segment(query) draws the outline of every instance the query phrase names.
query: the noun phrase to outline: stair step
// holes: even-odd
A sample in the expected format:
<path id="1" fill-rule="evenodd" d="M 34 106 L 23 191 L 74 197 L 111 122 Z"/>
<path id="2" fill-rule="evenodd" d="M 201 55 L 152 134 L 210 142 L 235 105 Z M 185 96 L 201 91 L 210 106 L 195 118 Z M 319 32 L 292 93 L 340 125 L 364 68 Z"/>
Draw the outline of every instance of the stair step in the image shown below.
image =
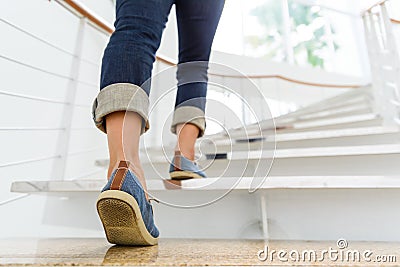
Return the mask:
<path id="1" fill-rule="evenodd" d="M 269 189 L 324 189 L 347 188 L 358 189 L 381 188 L 400 188 L 400 177 L 382 176 L 296 176 L 275 176 L 265 178 L 265 180 L 256 180 L 262 182 L 258 190 Z M 161 180 L 148 180 L 147 185 L 149 192 L 172 190 L 178 190 L 201 191 L 205 193 L 211 190 L 249 190 L 253 180 L 253 177 L 223 177 L 219 178 L 210 178 L 186 180 L 181 181 Z M 70 192 L 81 193 L 94 192 L 98 194 L 107 182 L 103 179 L 91 179 L 89 180 L 75 180 L 53 181 L 17 181 L 12 183 L 11 192 L 22 193 L 52 193 L 61 194 Z"/>
<path id="2" fill-rule="evenodd" d="M 295 122 L 292 124 L 292 128 L 295 129 L 312 128 L 319 127 L 323 127 L 331 125 L 350 123 L 355 123 L 364 121 L 368 121 L 377 119 L 379 117 L 375 114 L 371 113 L 370 114 L 366 114 L 350 116 L 336 118 L 324 119 L 317 120 L 305 122 Z"/>
<path id="3" fill-rule="evenodd" d="M 319 112 L 328 111 L 332 111 L 351 106 L 365 104 L 369 105 L 371 101 L 370 93 L 365 91 L 361 92 L 354 92 L 354 91 L 339 95 L 335 97 L 320 101 L 317 103 L 309 105 L 310 106 L 303 107 L 295 111 L 281 116 L 276 119 L 282 118 L 283 119 L 288 118 L 292 118 L 308 114 L 313 114 Z"/>
<path id="4" fill-rule="evenodd" d="M 350 146 L 388 144 L 397 144 L 400 140 L 400 130 L 397 126 L 392 127 L 376 126 L 372 127 L 350 128 L 338 129 L 334 131 L 330 130 L 322 130 L 288 133 L 277 133 L 274 137 L 258 135 L 250 135 L 245 139 L 229 139 L 229 138 L 214 140 L 210 140 L 208 136 L 204 136 L 204 138 L 199 140 L 196 149 L 198 154 L 226 153 L 230 151 L 241 151 L 258 150 L 271 147 L 271 143 L 276 142 L 276 148 L 281 149 L 315 147 Z M 166 146 L 162 147 L 147 147 L 141 149 L 141 153 L 150 157 L 155 157 L 163 155 L 172 155 L 175 148 L 174 146 Z M 101 164 L 104 165 L 108 164 L 108 161 Z"/>
<path id="5" fill-rule="evenodd" d="M 214 160 L 208 159 L 199 161 L 200 166 L 204 168 L 208 176 L 213 177 L 218 177 L 225 176 L 229 177 L 246 176 L 252 177 L 257 176 L 263 177 L 268 174 L 272 176 L 321 176 L 326 175 L 331 176 L 342 175 L 346 176 L 351 175 L 363 176 L 372 175 L 397 175 L 400 171 L 400 145 L 396 144 L 384 144 L 381 145 L 343 146 L 284 149 L 279 149 L 275 151 L 247 151 L 249 152 L 238 151 L 231 153 L 227 153 L 220 159 Z M 142 165 L 148 179 L 158 179 L 158 177 L 168 177 L 169 163 L 170 159 L 163 156 L 151 156 L 151 158 L 142 157 Z M 108 160 L 103 160 L 96 160 L 95 164 L 98 166 L 108 167 Z"/>
<path id="6" fill-rule="evenodd" d="M 359 95 L 359 96 L 347 99 L 342 99 L 333 102 L 328 99 L 325 101 L 321 101 L 310 106 L 302 107 L 297 110 L 284 115 L 280 116 L 275 119 L 279 120 L 280 119 L 297 118 L 301 116 L 306 115 L 314 114 L 324 112 L 335 112 L 335 111 L 360 105 L 371 106 L 371 97 L 368 95 Z"/>
<path id="7" fill-rule="evenodd" d="M 258 135 L 253 135 L 249 136 L 245 139 L 233 139 L 208 140 L 207 135 L 201 143 L 201 153 L 222 153 L 230 151 L 241 151 L 256 150 L 262 147 L 270 147 L 275 140 L 277 149 L 316 147 L 321 146 L 325 147 L 329 146 L 352 145 L 388 144 L 393 143 L 398 143 L 400 140 L 400 131 L 398 127 L 372 127 L 340 129 L 334 131 L 330 130 L 311 131 L 305 132 L 283 133 L 278 133 L 273 137 Z M 155 149 L 152 149 L 152 155 L 156 155 Z"/>
<path id="8" fill-rule="evenodd" d="M 362 136 L 376 135 L 387 134 L 400 134 L 400 129 L 397 127 L 385 127 L 379 126 L 377 127 L 370 127 L 339 129 L 334 131 L 330 130 L 315 131 L 295 133 L 283 133 L 279 134 L 279 133 L 275 136 L 275 140 L 278 142 L 293 141 L 297 141 L 313 139 L 321 139 L 337 137 Z"/>
<path id="9" fill-rule="evenodd" d="M 371 106 L 369 99 L 370 98 L 366 91 L 361 89 L 363 92 L 358 92 L 352 91 L 320 102 L 306 107 L 301 108 L 293 112 L 274 118 L 275 124 L 281 124 L 285 125 L 298 120 L 303 117 L 307 117 L 307 116 L 316 118 L 326 116 L 329 114 L 336 114 L 347 110 L 348 111 L 357 108 L 370 108 Z M 268 130 L 273 126 L 273 122 L 269 118 L 268 120 L 257 122 L 259 123 L 254 123 L 241 128 L 235 129 L 228 131 L 232 134 L 239 132 L 251 132 L 254 130 L 258 131 L 260 128 Z M 221 134 L 219 133 L 207 136 L 210 138 L 218 138 Z"/>
<path id="10" fill-rule="evenodd" d="M 305 122 L 294 123 L 294 125 L 287 127 L 278 125 L 277 132 L 281 133 L 300 132 L 319 130 L 336 130 L 345 128 L 368 127 L 377 126 L 381 126 L 383 122 L 381 117 L 373 114 L 363 115 L 351 116 L 344 118 L 328 120 L 319 121 Z"/>
<path id="11" fill-rule="evenodd" d="M 298 116 L 297 119 L 299 121 L 309 120 L 313 120 L 322 118 L 337 117 L 341 117 L 355 115 L 365 114 L 370 113 L 372 112 L 372 108 L 367 105 L 364 104 L 360 105 L 353 105 L 339 109 L 330 110 L 328 111 L 324 111 Z"/>
<path id="12" fill-rule="evenodd" d="M 316 147 L 308 148 L 278 149 L 274 151 L 262 151 L 258 150 L 252 151 L 235 151 L 226 153 L 225 157 L 216 160 L 216 161 L 231 160 L 239 161 L 242 160 L 252 160 L 267 159 L 273 157 L 274 159 L 295 158 L 322 157 L 327 157 L 331 156 L 335 157 L 346 156 L 375 155 L 380 154 L 384 155 L 389 154 L 400 154 L 400 144 L 383 144 L 381 145 L 373 145 L 351 146 Z M 166 163 L 165 161 L 164 154 L 150 159 L 143 159 L 143 163 L 161 164 Z M 108 166 L 108 160 L 96 160 L 96 166 Z M 209 160 L 202 159 L 199 163 L 205 163 Z"/>
<path id="13" fill-rule="evenodd" d="M 305 122 L 295 122 L 287 124 L 282 124 L 276 123 L 276 125 L 271 121 L 268 122 L 270 126 L 267 126 L 267 122 L 263 121 L 258 126 L 254 126 L 229 130 L 229 134 L 221 133 L 207 136 L 208 139 L 214 140 L 227 139 L 228 137 L 234 139 L 244 139 L 250 136 L 260 136 L 258 135 L 267 136 L 273 134 L 276 127 L 276 134 L 285 133 L 290 133 L 329 130 L 338 130 L 346 128 L 352 128 L 377 127 L 382 125 L 382 118 L 376 114 L 371 113 L 367 114 L 358 115 L 327 119 L 316 120 Z"/>
<path id="14" fill-rule="evenodd" d="M 319 114 L 312 114 L 305 116 L 301 116 L 292 121 L 294 122 L 309 122 L 317 120 L 328 119 L 342 118 L 350 116 L 360 115 L 371 114 L 374 110 L 370 107 L 359 107 L 361 108 L 355 107 L 357 108 L 349 108 L 345 110 L 341 111 L 333 112 L 326 112 Z"/>
<path id="15" fill-rule="evenodd" d="M 400 173 L 400 145 L 370 145 L 368 146 L 323 147 L 291 149 L 280 149 L 275 151 L 274 158 L 272 159 L 274 151 L 251 151 L 248 153 L 239 151 L 225 154 L 226 159 L 210 160 L 203 160 L 199 163 L 205 170 L 208 175 L 216 177 L 225 176 L 234 177 L 239 175 L 248 176 L 264 176 L 268 173 L 272 176 L 294 176 L 311 175 L 315 176 L 332 175 L 395 175 Z M 148 161 L 143 161 L 143 165 L 146 175 L 151 179 L 159 177 L 167 177 L 169 166 L 168 160 L 163 157 L 155 157 Z"/>
<path id="16" fill-rule="evenodd" d="M 258 160 L 260 159 L 274 157 L 274 159 L 287 158 L 319 157 L 336 156 L 349 156 L 385 154 L 400 154 L 400 144 L 382 144 L 380 145 L 345 146 L 321 147 L 302 148 L 284 149 L 277 149 L 272 156 L 272 151 L 262 151 L 258 150 L 254 151 L 240 151 L 228 152 L 225 157 L 216 161 L 227 160 Z M 157 164 L 168 164 L 163 153 L 162 155 L 158 155 L 151 158 L 143 158 L 141 163 L 148 164 L 146 163 Z M 95 161 L 95 166 L 108 167 L 109 159 L 99 159 Z M 204 159 L 199 162 L 208 162 Z"/>
<path id="17" fill-rule="evenodd" d="M 242 178 L 233 190 L 222 183 L 217 184 L 224 190 L 205 190 L 201 188 L 210 178 L 198 180 L 182 181 L 183 190 L 148 190 L 162 202 L 153 204 L 156 223 L 161 232 L 162 238 L 260 239 L 264 237 L 261 226 L 266 222 L 270 239 L 311 240 L 336 240 L 340 237 L 349 240 L 392 241 L 400 240 L 399 228 L 400 216 L 396 212 L 400 197 L 400 176 L 395 176 L 358 176 L 282 177 L 268 177 L 263 184 L 262 189 L 252 193 L 247 192 L 252 178 Z M 31 199 L 45 199 L 40 196 L 46 194 L 46 208 L 44 217 L 52 215 L 52 220 L 44 225 L 39 225 L 35 230 L 45 229 L 52 225 L 67 227 L 75 227 L 64 236 L 83 236 L 75 229 L 90 229 L 97 232 L 96 236 L 104 238 L 102 227 L 95 210 L 95 202 L 101 188 L 105 183 L 105 179 L 78 183 L 74 181 L 43 181 L 15 182 L 12 188 L 14 192 L 33 193 Z M 12 216 L 19 216 L 16 227 L 26 227 L 26 214 L 17 213 Z M 155 187 L 153 181 L 148 180 L 149 188 Z M 190 208 L 192 203 L 202 205 L 197 208 Z M 219 179 L 232 183 L 235 179 Z M 164 184 L 160 180 L 158 185 Z"/>
<path id="18" fill-rule="evenodd" d="M 324 147 L 304 148 L 286 149 L 282 149 L 276 150 L 273 156 L 275 159 L 284 158 L 298 158 L 310 157 L 349 156 L 366 155 L 389 154 L 400 154 L 400 145 L 396 144 L 385 144 L 381 145 L 375 145 L 355 146 L 333 147 Z M 256 160 L 260 159 L 260 155 L 268 156 L 268 153 L 262 153 L 259 151 L 255 151 L 237 152 L 233 152 L 227 153 L 227 160 L 245 160 L 249 159 L 252 160 Z"/>
<path id="19" fill-rule="evenodd" d="M 364 114 L 371 113 L 373 110 L 371 104 L 362 102 L 358 103 L 354 103 L 343 105 L 344 106 L 330 108 L 330 109 L 326 108 L 320 111 L 319 110 L 300 114 L 286 117 L 282 116 L 275 118 L 275 122 L 280 123 L 284 123 L 305 120 L 314 120 L 327 118 L 342 117 L 354 115 Z"/>

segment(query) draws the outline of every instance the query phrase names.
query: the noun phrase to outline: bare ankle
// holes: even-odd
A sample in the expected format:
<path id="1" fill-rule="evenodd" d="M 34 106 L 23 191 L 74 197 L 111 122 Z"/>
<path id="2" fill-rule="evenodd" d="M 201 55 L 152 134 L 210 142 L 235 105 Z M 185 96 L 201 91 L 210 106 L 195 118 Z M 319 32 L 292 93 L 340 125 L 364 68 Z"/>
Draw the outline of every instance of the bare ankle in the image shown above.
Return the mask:
<path id="1" fill-rule="evenodd" d="M 195 157 L 194 147 L 193 149 L 183 149 L 181 148 L 180 152 L 182 156 L 183 156 L 188 159 L 192 161 L 194 161 Z"/>
<path id="2" fill-rule="evenodd" d="M 195 157 L 195 143 L 199 133 L 199 128 L 196 126 L 192 124 L 178 124 L 177 127 L 177 137 L 178 137 L 176 150 L 179 150 L 184 157 L 189 159 L 193 161 Z"/>

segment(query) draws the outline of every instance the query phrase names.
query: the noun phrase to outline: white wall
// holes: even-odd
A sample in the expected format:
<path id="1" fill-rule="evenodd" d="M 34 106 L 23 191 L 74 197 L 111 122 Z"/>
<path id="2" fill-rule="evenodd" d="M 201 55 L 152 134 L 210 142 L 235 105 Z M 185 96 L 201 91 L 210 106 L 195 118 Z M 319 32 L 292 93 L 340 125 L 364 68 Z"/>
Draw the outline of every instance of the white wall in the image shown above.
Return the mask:
<path id="1" fill-rule="evenodd" d="M 0 68 L 1 72 L 0 101 L 1 122 L 0 127 L 0 203 L 23 195 L 9 192 L 11 183 L 17 180 L 40 180 L 61 179 L 64 173 L 64 179 L 105 177 L 105 170 L 94 166 L 94 159 L 108 156 L 106 148 L 106 136 L 95 128 L 91 118 L 91 104 L 98 91 L 100 60 L 108 36 L 89 26 L 85 28 L 84 39 L 78 40 L 81 20 L 54 1 L 32 0 L 16 0 L 1 3 L 0 12 L 0 30 L 3 36 L 0 47 Z M 0 237 L 14 235 L 20 231 L 25 231 L 13 226 L 19 221 L 24 225 L 28 219 L 33 226 L 25 233 L 34 231 L 35 226 L 42 224 L 43 208 L 48 198 L 28 197 L 0 206 L 2 228 Z M 114 14 L 112 2 L 108 0 L 98 0 L 94 6 L 101 7 L 101 13 L 110 19 Z M 74 56 L 81 40 L 83 59 L 78 70 Z M 64 138 L 67 119 L 71 119 L 71 132 L 69 140 Z M 59 167 L 63 160 L 57 156 L 64 151 L 68 154 L 65 163 L 65 173 Z M 71 106 L 65 103 L 75 89 L 76 95 Z M 78 82 L 71 80 L 76 78 Z"/>

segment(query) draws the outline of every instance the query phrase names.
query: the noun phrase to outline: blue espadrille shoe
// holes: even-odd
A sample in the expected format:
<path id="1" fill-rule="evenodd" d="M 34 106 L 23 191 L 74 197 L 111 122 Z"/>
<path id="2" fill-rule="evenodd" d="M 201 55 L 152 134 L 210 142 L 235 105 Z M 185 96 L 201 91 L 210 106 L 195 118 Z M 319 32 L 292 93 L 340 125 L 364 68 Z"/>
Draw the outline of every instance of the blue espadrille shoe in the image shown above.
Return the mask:
<path id="1" fill-rule="evenodd" d="M 121 245 L 154 245 L 158 243 L 159 232 L 154 223 L 152 206 L 146 198 L 145 192 L 136 175 L 130 170 L 128 161 L 120 161 L 118 167 L 113 173 L 108 182 L 102 190 L 97 201 L 97 210 L 105 231 L 107 239 L 110 243 Z"/>
<path id="2" fill-rule="evenodd" d="M 175 153 L 174 157 L 171 162 L 169 171 L 171 179 L 180 180 L 184 179 L 199 178 L 205 178 L 206 174 L 200 169 L 199 165 L 183 156 L 179 151 L 175 151 Z"/>

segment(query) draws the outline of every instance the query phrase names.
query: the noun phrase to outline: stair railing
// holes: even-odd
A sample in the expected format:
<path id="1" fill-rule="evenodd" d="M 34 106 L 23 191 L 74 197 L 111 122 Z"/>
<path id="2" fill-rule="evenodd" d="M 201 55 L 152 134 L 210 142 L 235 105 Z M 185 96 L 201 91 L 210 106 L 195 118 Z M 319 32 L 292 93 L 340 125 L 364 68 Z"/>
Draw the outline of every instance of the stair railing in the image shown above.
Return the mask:
<path id="1" fill-rule="evenodd" d="M 387 5 L 388 1 L 380 1 L 363 12 L 362 13 L 366 39 L 370 61 L 371 72 L 375 103 L 374 109 L 379 114 L 381 114 L 386 125 L 400 125 L 400 58 L 393 30 L 393 23 L 400 23 L 395 19 L 391 19 L 388 13 Z"/>

